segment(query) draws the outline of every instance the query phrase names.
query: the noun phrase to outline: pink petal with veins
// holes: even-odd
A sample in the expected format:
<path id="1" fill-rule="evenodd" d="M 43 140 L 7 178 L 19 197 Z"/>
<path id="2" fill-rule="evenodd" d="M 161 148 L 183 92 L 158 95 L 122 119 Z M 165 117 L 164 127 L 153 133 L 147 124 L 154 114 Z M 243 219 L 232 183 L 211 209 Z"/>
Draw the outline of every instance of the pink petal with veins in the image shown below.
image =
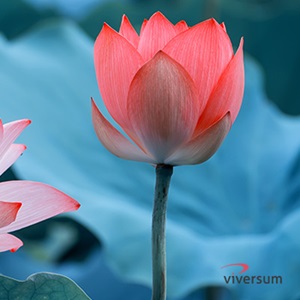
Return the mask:
<path id="1" fill-rule="evenodd" d="M 199 164 L 209 159 L 217 150 L 228 133 L 231 127 L 231 122 L 230 113 L 227 113 L 223 118 L 214 124 L 203 132 L 197 137 L 191 141 L 186 144 L 181 146 L 176 152 L 165 161 L 166 164 L 177 165 L 182 165 Z"/>
<path id="2" fill-rule="evenodd" d="M 0 201 L 0 228 L 1 228 L 10 224 L 14 221 L 15 221 L 17 214 L 22 204 L 18 202 L 6 202 Z"/>
<path id="3" fill-rule="evenodd" d="M 138 47 L 139 39 L 139 37 L 137 33 L 130 22 L 126 15 L 123 15 L 122 20 L 121 27 L 120 25 L 119 33 L 124 37 L 136 48 Z"/>
<path id="4" fill-rule="evenodd" d="M 145 61 L 147 61 L 150 59 L 159 51 L 176 35 L 176 31 L 174 26 L 164 15 L 159 12 L 157 12 L 150 18 L 146 25 L 141 32 L 139 44 L 138 49 L 139 53 L 141 54 Z"/>
<path id="5" fill-rule="evenodd" d="M 178 34 L 188 29 L 189 29 L 189 28 L 186 22 L 182 20 L 183 21 L 178 22 L 175 26 L 176 34 Z"/>
<path id="6" fill-rule="evenodd" d="M 5 202 L 20 202 L 22 205 L 18 212 L 16 220 L 12 223 L 6 226 L 0 228 L 0 234 L 17 230 L 28 226 L 65 212 L 77 210 L 80 206 L 78 202 L 65 194 L 50 186 L 42 183 L 27 181 L 9 181 L 0 183 L 0 190 L 1 200 Z"/>
<path id="7" fill-rule="evenodd" d="M 12 144 L 2 157 L 0 159 L 0 176 L 12 165 L 25 150 L 26 148 L 26 146 L 21 144 Z"/>
<path id="8" fill-rule="evenodd" d="M 14 122 L 7 123 L 3 125 L 3 137 L 0 144 L 0 159 L 16 139 L 24 129 L 24 128 L 28 126 L 31 122 L 30 120 L 24 119 L 25 120 L 12 121 Z"/>
<path id="9" fill-rule="evenodd" d="M 197 126 L 196 133 L 203 130 L 208 127 L 218 119 L 224 115 L 228 111 L 230 111 L 231 121 L 233 123 L 238 113 L 241 106 L 244 90 L 244 74 L 243 51 L 243 39 L 241 39 L 240 45 L 235 55 L 224 71 L 219 80 L 211 95 L 210 96 L 206 106 L 200 118 Z"/>
<path id="10" fill-rule="evenodd" d="M 140 35 L 141 37 L 142 33 L 144 30 L 148 22 L 147 18 L 146 20 L 145 18 L 141 26 L 140 31 Z"/>
<path id="11" fill-rule="evenodd" d="M 127 97 L 130 84 L 135 74 L 143 63 L 143 59 L 134 47 L 128 40 L 108 26 L 105 23 L 95 43 L 94 52 L 95 67 L 99 88 L 104 102 L 110 114 L 121 127 L 126 128 L 128 127 L 128 119 L 126 110 L 127 104 Z"/>
<path id="12" fill-rule="evenodd" d="M 200 107 L 197 102 L 197 90 L 192 79 L 182 66 L 167 55 L 161 51 L 138 71 L 131 84 L 128 96 L 128 115 L 134 131 L 136 135 L 146 149 L 150 152 L 157 162 L 161 163 L 180 145 L 190 139 L 198 119 Z"/>
<path id="13" fill-rule="evenodd" d="M 222 27 L 213 19 L 209 19 L 190 28 L 177 36 L 169 42 L 163 50 L 166 53 L 184 67 L 193 79 L 199 92 L 199 102 L 205 105 L 210 95 L 212 90 L 218 81 L 222 73 L 227 65 L 233 57 L 233 51 L 231 42 L 228 36 Z"/>

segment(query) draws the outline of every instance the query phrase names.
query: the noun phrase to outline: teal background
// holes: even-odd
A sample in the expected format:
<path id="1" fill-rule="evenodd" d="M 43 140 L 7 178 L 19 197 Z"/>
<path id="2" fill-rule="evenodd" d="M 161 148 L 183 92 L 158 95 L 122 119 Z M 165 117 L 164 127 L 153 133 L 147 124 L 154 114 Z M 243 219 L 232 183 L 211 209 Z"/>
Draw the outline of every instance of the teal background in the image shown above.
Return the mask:
<path id="1" fill-rule="evenodd" d="M 137 30 L 144 18 L 149 18 L 154 11 L 160 10 L 174 23 L 184 18 L 190 26 L 212 15 L 220 22 L 225 21 L 228 32 L 235 46 L 243 35 L 245 39 L 246 88 L 242 109 L 229 135 L 216 155 L 203 165 L 175 168 L 172 181 L 168 211 L 167 237 L 168 257 L 168 299 L 192 300 L 197 299 L 299 299 L 300 261 L 300 240 L 298 232 L 300 220 L 300 140 L 298 67 L 299 63 L 299 5 L 297 1 L 247 1 L 242 5 L 240 1 L 222 1 L 220 6 L 212 6 L 200 1 L 107 1 L 79 9 L 70 4 L 70 10 L 54 7 L 38 8 L 27 2 L 13 0 L 0 3 L 0 26 L 2 34 L 0 41 L 0 117 L 6 122 L 21 118 L 30 118 L 32 123 L 18 140 L 28 146 L 27 151 L 0 180 L 6 180 L 14 178 L 35 180 L 51 184 L 77 199 L 83 205 L 78 212 L 45 222 L 16 233 L 26 244 L 16 253 L 0 253 L 0 273 L 22 280 L 33 273 L 47 270 L 67 275 L 76 281 L 92 299 L 116 300 L 126 295 L 128 299 L 150 299 L 151 274 L 150 261 L 150 229 L 154 174 L 154 169 L 150 165 L 121 160 L 108 153 L 97 140 L 91 123 L 90 100 L 91 95 L 108 118 L 97 87 L 93 66 L 93 42 L 104 21 L 117 29 L 123 13 L 127 14 Z M 223 276 L 228 274 L 220 267 L 237 261 L 249 264 L 249 275 L 281 274 L 285 282 L 279 286 L 237 285 L 229 286 L 224 284 Z"/>

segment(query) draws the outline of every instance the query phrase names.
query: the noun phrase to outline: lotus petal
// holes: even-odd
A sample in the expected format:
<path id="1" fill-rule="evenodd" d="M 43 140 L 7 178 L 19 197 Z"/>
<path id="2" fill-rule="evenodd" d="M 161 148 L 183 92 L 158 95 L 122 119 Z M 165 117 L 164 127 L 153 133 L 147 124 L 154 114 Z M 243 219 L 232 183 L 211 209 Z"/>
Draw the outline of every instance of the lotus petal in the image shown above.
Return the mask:
<path id="1" fill-rule="evenodd" d="M 199 102 L 201 105 L 205 105 L 213 88 L 218 81 L 223 71 L 234 55 L 230 39 L 223 29 L 214 19 L 210 19 L 194 26 L 178 35 L 167 44 L 162 50 L 183 66 L 191 76 L 195 83 L 199 91 Z"/>
<path id="2" fill-rule="evenodd" d="M 197 104 L 197 91 L 193 81 L 187 72 L 175 61 L 161 51 L 137 72 L 131 84 L 128 96 L 128 115 L 133 129 L 139 140 L 144 146 L 153 156 L 156 162 L 163 163 L 166 158 L 181 144 L 188 140 L 191 136 L 195 128 L 201 107 Z"/>

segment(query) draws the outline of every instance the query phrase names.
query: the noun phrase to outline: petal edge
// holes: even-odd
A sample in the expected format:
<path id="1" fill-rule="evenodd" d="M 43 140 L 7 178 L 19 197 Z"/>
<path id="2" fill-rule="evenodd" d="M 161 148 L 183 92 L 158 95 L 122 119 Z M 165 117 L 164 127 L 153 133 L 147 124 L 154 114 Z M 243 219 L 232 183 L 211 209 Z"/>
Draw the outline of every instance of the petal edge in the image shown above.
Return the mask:
<path id="1" fill-rule="evenodd" d="M 182 66 L 162 51 L 160 51 L 139 70 L 132 81 L 129 91 L 128 98 L 128 115 L 133 131 L 145 149 L 150 152 L 155 159 L 157 163 L 161 163 L 176 150 L 178 146 L 190 139 L 194 131 L 199 115 L 201 108 L 197 101 L 198 97 L 197 90 L 191 77 Z"/>
<path id="2" fill-rule="evenodd" d="M 229 37 L 220 24 L 219 24 L 213 19 L 209 19 L 194 26 L 174 37 L 162 50 L 183 66 L 193 79 L 199 91 L 199 102 L 205 105 L 208 100 L 212 90 L 218 81 L 222 73 L 232 58 L 234 53 L 232 47 Z"/>
<path id="3" fill-rule="evenodd" d="M 125 15 L 123 15 L 122 20 L 119 31 L 120 34 L 124 37 L 136 48 L 138 47 L 139 39 L 139 37 L 137 33 L 130 22 L 127 16 Z"/>
<path id="4" fill-rule="evenodd" d="M 174 26 L 161 12 L 157 12 L 152 15 L 148 22 L 147 21 L 141 31 L 139 44 L 138 49 L 139 53 L 141 54 L 145 61 L 147 61 L 153 57 L 158 51 L 162 50 L 165 45 L 177 34 Z"/>
<path id="5" fill-rule="evenodd" d="M 206 106 L 199 120 L 196 131 L 200 131 L 207 128 L 222 116 L 228 111 L 230 111 L 231 120 L 232 124 L 235 120 L 240 109 L 243 97 L 244 89 L 244 74 L 243 51 L 243 40 L 242 38 L 239 47 L 235 55 L 230 62 L 222 74 L 219 80 L 211 94 L 208 101 Z"/>
<path id="6" fill-rule="evenodd" d="M 80 206 L 79 203 L 69 196 L 51 186 L 42 183 L 22 180 L 18 180 L 14 181 L 8 181 L 0 183 L 0 195 L 4 202 L 20 202 L 22 205 L 18 212 L 16 220 L 12 223 L 0 229 L 0 233 L 11 232 L 26 227 L 57 215 L 63 213 L 77 210 Z"/>
<path id="7" fill-rule="evenodd" d="M 12 144 L 0 159 L 0 176 L 13 164 L 26 149 L 26 146 L 22 144 Z"/>
<path id="8" fill-rule="evenodd" d="M 122 127 L 127 127 L 127 117 L 126 110 L 128 90 L 133 77 L 143 63 L 143 59 L 131 43 L 124 37 L 105 23 L 102 29 L 96 40 L 94 47 L 94 62 L 98 86 L 100 90 L 102 98 L 109 112 L 116 122 Z"/>
<path id="9" fill-rule="evenodd" d="M 12 252 L 16 252 L 23 244 L 23 242 L 19 239 L 16 237 L 12 235 L 7 233 L 2 233 L 4 234 L 0 234 L 0 252 L 8 251 L 9 250 Z"/>
<path id="10" fill-rule="evenodd" d="M 17 202 L 6 202 L 0 201 L 0 213 L 1 211 L 0 220 L 0 228 L 1 228 L 10 224 L 14 221 L 15 221 L 17 214 L 22 204 L 23 203 Z"/>
<path id="11" fill-rule="evenodd" d="M 0 144 L 0 158 L 2 157 L 9 148 L 10 146 L 16 139 L 21 133 L 31 122 L 31 121 L 27 119 L 22 119 L 24 120 L 19 120 L 7 123 L 3 125 L 3 136 L 2 140 Z"/>
<path id="12" fill-rule="evenodd" d="M 133 144 L 128 140 L 114 127 L 106 119 L 102 114 L 96 105 L 92 98 L 92 115 L 93 125 L 97 136 L 100 141 L 106 149 L 115 155 L 121 158 L 131 160 L 147 162 L 153 163 L 153 160 L 148 156 L 139 148 Z"/>
<path id="13" fill-rule="evenodd" d="M 230 114 L 229 112 L 224 116 L 217 122 L 203 132 L 197 137 L 185 145 L 181 146 L 174 154 L 165 161 L 166 164 L 177 165 L 184 165 L 199 164 L 204 162 L 210 158 L 217 150 L 221 144 L 228 133 L 231 127 L 231 121 Z"/>

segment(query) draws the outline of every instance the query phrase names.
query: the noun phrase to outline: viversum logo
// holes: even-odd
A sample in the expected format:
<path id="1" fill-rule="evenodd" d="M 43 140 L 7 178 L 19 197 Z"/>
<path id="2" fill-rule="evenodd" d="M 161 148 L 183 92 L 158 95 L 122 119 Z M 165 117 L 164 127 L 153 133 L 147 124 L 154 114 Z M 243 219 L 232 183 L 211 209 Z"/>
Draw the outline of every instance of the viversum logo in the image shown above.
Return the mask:
<path id="1" fill-rule="evenodd" d="M 260 275 L 262 274 L 253 275 L 249 276 L 244 274 L 249 268 L 248 264 L 242 263 L 232 263 L 234 264 L 229 264 L 222 267 L 221 268 L 221 269 L 228 268 L 232 268 L 232 270 L 239 270 L 238 274 L 242 274 L 244 275 L 236 275 L 233 271 L 231 276 L 223 276 L 224 280 L 226 284 L 282 284 L 282 276 L 276 275 Z"/>

